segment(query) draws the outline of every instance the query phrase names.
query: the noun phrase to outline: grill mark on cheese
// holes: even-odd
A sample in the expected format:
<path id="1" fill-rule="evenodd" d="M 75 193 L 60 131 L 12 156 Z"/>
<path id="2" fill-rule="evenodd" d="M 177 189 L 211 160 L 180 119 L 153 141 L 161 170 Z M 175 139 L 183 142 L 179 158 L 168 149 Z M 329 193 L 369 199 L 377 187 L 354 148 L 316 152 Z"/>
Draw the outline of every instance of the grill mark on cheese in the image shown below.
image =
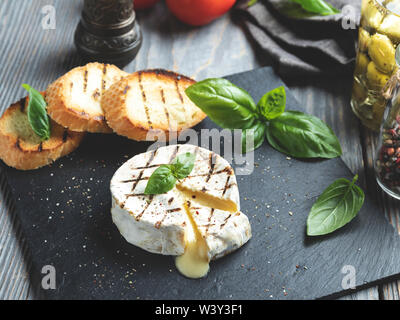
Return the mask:
<path id="1" fill-rule="evenodd" d="M 152 202 L 154 198 L 154 197 L 152 194 L 149 198 L 150 201 L 147 202 L 143 210 L 139 215 L 134 218 L 138 221 L 139 221 Z"/>
<path id="2" fill-rule="evenodd" d="M 226 182 L 222 195 L 223 197 L 228 189 L 229 183 L 231 176 L 229 175 Z"/>
<path id="3" fill-rule="evenodd" d="M 230 215 L 225 219 L 223 224 L 221 224 L 220 229 L 221 229 L 226 225 L 228 221 L 232 216 L 232 214 L 228 214 Z"/>
<path id="4" fill-rule="evenodd" d="M 179 151 L 180 146 L 178 144 L 171 156 L 169 160 L 169 164 L 171 164 L 173 160 L 174 160 L 176 156 Z"/>
<path id="5" fill-rule="evenodd" d="M 181 211 L 183 209 L 179 208 L 176 208 L 172 209 L 166 210 L 161 220 L 155 223 L 155 228 L 159 229 L 164 221 L 168 215 L 168 214 Z"/>
<path id="6" fill-rule="evenodd" d="M 205 233 L 207 236 L 209 228 L 211 225 L 211 220 L 214 214 L 215 210 L 214 208 L 211 208 L 209 217 L 208 218 L 208 225 L 207 223 Z"/>
<path id="7" fill-rule="evenodd" d="M 88 82 L 88 70 L 86 66 L 85 65 L 84 72 L 84 79 L 83 88 L 83 92 L 86 93 Z"/>
<path id="8" fill-rule="evenodd" d="M 230 183 L 226 189 L 225 187 L 220 189 L 214 189 L 217 191 L 224 191 L 225 189 L 228 190 L 233 187 L 238 185 L 235 183 L 231 183 L 231 185 Z"/>
<path id="9" fill-rule="evenodd" d="M 150 118 L 149 109 L 147 105 L 147 99 L 146 94 L 143 87 L 142 80 L 142 72 L 140 72 L 138 73 L 138 77 L 139 87 L 141 92 L 143 103 L 144 108 L 147 119 L 148 124 L 151 130 L 152 129 L 153 129 L 152 123 Z"/>
<path id="10" fill-rule="evenodd" d="M 215 162 L 216 156 L 212 153 L 210 153 L 209 158 L 209 163 L 210 169 L 206 179 L 207 184 L 211 178 L 212 175 L 214 170 L 216 160 Z"/>
<path id="11" fill-rule="evenodd" d="M 133 193 L 135 189 L 142 177 L 144 172 L 144 169 L 142 169 L 138 177 L 138 178 L 134 183 L 132 187 L 132 191 Z M 157 151 L 158 150 L 154 150 L 151 155 L 145 167 L 148 167 L 154 159 L 156 155 Z"/>
<path id="12" fill-rule="evenodd" d="M 152 165 L 154 166 L 144 167 L 137 168 L 143 170 L 143 172 L 140 172 L 138 177 L 139 178 L 120 181 L 122 183 L 126 183 L 137 182 L 145 180 L 149 180 L 150 177 L 143 177 L 144 171 L 145 169 L 157 167 L 162 166 L 160 165 Z M 225 169 L 217 171 L 212 174 L 212 176 L 215 176 L 224 173 L 230 172 L 229 168 L 225 168 Z M 202 174 L 191 176 L 186 177 L 185 179 L 195 178 L 207 176 L 210 174 L 208 173 L 204 174 Z M 232 184 L 227 187 L 228 189 L 234 185 L 236 184 Z M 171 161 L 175 158 L 173 156 Z M 223 191 L 225 188 L 219 190 Z"/>

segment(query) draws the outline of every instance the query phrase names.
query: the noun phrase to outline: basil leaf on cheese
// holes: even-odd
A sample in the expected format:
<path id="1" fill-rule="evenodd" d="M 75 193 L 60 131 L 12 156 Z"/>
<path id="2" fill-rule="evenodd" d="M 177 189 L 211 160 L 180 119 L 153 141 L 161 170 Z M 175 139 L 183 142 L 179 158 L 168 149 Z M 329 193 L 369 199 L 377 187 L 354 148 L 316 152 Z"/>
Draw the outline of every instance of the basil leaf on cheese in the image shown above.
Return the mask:
<path id="1" fill-rule="evenodd" d="M 225 79 L 217 78 L 211 78 L 196 83 L 186 89 L 186 94 L 199 108 L 209 116 L 212 121 L 223 128 L 232 129 L 246 129 L 252 126 L 257 117 L 257 108 L 251 96 L 244 90 L 238 87 Z"/>
<path id="2" fill-rule="evenodd" d="M 195 155 L 191 153 L 187 152 L 176 157 L 172 164 L 173 164 L 172 168 L 172 172 L 175 178 L 178 180 L 186 178 L 191 172 L 193 170 L 195 161 Z"/>
<path id="3" fill-rule="evenodd" d="M 176 157 L 172 163 L 167 165 L 162 165 L 154 171 L 150 177 L 148 182 L 144 193 L 149 195 L 153 194 L 160 194 L 165 193 L 173 189 L 177 181 L 178 180 L 186 178 L 192 171 L 194 167 L 195 161 L 195 154 L 187 152 Z"/>
<path id="4" fill-rule="evenodd" d="M 144 193 L 149 195 L 160 194 L 165 193 L 173 189 L 176 183 L 176 179 L 173 174 L 171 165 L 162 165 L 155 170 L 149 179 Z"/>
<path id="5" fill-rule="evenodd" d="M 23 83 L 22 87 L 28 91 L 29 95 L 29 101 L 27 110 L 28 120 L 33 130 L 41 139 L 43 141 L 50 139 L 51 129 L 50 120 L 46 110 L 47 105 L 41 93 L 36 90 L 28 85 Z"/>

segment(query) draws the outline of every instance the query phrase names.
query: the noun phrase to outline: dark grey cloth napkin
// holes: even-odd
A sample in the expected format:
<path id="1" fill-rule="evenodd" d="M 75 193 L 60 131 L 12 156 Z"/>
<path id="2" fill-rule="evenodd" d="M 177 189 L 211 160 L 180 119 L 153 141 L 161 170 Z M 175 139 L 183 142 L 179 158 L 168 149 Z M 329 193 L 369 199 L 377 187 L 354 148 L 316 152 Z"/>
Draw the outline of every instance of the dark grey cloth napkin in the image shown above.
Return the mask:
<path id="1" fill-rule="evenodd" d="M 333 75 L 348 74 L 352 72 L 354 59 L 356 54 L 355 46 L 357 35 L 357 28 L 344 29 L 342 23 L 350 26 L 352 21 L 358 25 L 361 7 L 361 0 L 327 0 L 331 4 L 342 12 L 335 15 L 325 16 L 311 15 L 304 12 L 302 16 L 289 14 L 291 8 L 296 9 L 297 4 L 287 0 L 260 0 L 252 6 L 248 6 L 249 0 L 241 0 L 235 9 L 234 17 L 242 22 L 250 35 L 262 50 L 263 54 L 267 55 L 274 63 L 279 74 L 288 76 L 305 75 Z M 300 13 L 303 10 L 295 10 Z"/>

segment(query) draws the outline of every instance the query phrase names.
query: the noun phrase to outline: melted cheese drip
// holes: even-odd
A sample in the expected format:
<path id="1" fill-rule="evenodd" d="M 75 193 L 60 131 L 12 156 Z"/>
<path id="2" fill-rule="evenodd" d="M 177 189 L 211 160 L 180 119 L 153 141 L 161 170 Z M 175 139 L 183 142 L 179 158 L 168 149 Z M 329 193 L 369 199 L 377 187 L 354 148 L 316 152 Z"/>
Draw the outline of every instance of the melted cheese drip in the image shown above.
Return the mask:
<path id="1" fill-rule="evenodd" d="M 209 270 L 209 263 L 208 252 L 209 250 L 206 242 L 197 228 L 196 224 L 191 214 L 187 201 L 185 201 L 184 206 L 186 213 L 190 222 L 188 225 L 187 230 L 185 235 L 186 239 L 186 246 L 185 251 L 183 255 L 177 257 L 175 262 L 176 266 L 180 273 L 189 278 L 200 278 L 206 276 Z"/>
<path id="2" fill-rule="evenodd" d="M 202 192 L 196 191 L 191 190 L 186 188 L 181 185 L 177 184 L 176 187 L 185 197 L 189 199 L 194 200 L 201 205 L 207 207 L 234 213 L 238 212 L 237 204 L 231 200 L 218 198 Z"/>

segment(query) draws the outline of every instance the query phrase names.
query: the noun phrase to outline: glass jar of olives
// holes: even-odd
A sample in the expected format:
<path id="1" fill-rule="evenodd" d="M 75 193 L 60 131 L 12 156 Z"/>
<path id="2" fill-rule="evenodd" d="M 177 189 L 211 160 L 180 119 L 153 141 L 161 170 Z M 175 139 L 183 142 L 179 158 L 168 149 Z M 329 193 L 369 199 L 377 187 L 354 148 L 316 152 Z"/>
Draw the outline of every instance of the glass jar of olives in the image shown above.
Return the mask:
<path id="1" fill-rule="evenodd" d="M 387 102 L 381 93 L 382 89 L 397 69 L 395 61 L 395 51 L 400 41 L 400 0 L 362 0 L 361 19 L 359 31 L 359 40 L 351 101 L 351 105 L 354 112 L 361 120 L 363 124 L 373 130 L 378 131 L 382 122 L 383 115 Z"/>

